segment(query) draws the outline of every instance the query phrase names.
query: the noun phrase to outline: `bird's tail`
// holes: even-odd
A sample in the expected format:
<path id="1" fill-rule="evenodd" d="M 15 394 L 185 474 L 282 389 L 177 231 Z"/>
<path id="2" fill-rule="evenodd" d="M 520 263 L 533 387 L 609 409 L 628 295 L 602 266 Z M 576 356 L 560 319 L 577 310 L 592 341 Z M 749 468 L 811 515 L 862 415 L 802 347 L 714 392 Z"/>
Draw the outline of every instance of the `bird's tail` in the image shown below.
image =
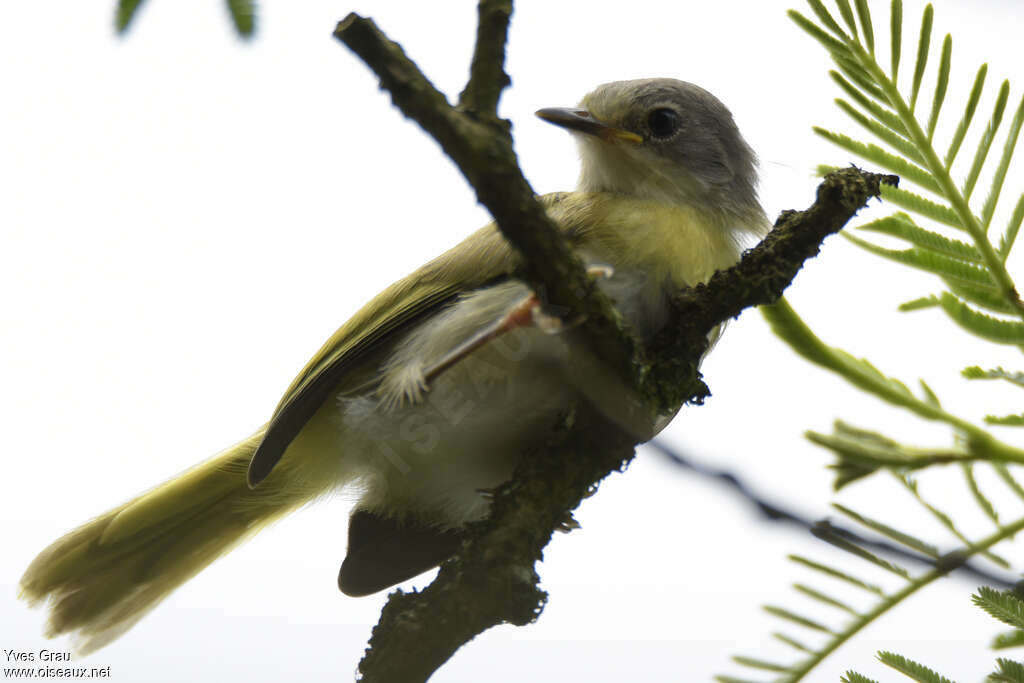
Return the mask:
<path id="1" fill-rule="evenodd" d="M 47 601 L 49 612 L 46 636 L 73 633 L 76 637 L 76 649 L 84 654 L 115 640 L 174 590 L 234 546 L 269 523 L 321 493 L 315 487 L 298 485 L 286 476 L 271 477 L 254 490 L 247 486 L 246 471 L 250 458 L 264 435 L 262 430 L 202 464 L 74 530 L 50 545 L 35 558 L 20 581 L 21 596 L 34 605 Z"/>

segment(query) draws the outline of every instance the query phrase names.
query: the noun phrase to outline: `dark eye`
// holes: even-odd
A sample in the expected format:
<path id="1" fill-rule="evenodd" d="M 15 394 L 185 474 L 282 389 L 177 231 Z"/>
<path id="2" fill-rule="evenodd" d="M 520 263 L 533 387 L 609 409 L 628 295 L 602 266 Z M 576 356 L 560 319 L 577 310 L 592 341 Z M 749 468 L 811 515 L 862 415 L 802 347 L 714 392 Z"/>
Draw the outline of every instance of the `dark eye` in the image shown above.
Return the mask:
<path id="1" fill-rule="evenodd" d="M 671 136 L 678 131 L 680 124 L 679 116 L 674 110 L 666 108 L 661 108 L 653 110 L 648 116 L 647 122 L 651 135 L 655 138 L 666 138 Z"/>

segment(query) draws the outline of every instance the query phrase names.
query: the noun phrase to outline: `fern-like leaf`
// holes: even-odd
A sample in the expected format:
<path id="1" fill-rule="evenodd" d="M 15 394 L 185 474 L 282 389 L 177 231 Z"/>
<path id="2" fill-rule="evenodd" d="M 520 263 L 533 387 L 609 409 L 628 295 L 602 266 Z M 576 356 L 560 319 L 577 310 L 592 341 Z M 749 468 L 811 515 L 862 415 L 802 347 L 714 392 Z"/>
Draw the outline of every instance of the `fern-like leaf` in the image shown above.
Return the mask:
<path id="1" fill-rule="evenodd" d="M 1015 242 L 1021 226 L 1024 221 L 1024 194 L 1022 194 L 1017 203 L 1009 221 L 1006 230 L 1000 240 L 1000 244 L 998 250 L 1000 258 L 1005 262 Z"/>
<path id="2" fill-rule="evenodd" d="M 1000 591 L 982 585 L 972 597 L 972 602 L 995 618 L 1017 629 L 1024 629 L 1024 600 L 1011 591 Z"/>
<path id="3" fill-rule="evenodd" d="M 834 633 L 830 628 L 814 620 L 795 613 L 784 608 L 772 605 L 764 605 L 763 610 L 772 615 L 811 630 L 829 634 Z"/>
<path id="4" fill-rule="evenodd" d="M 964 282 L 944 278 L 943 280 L 951 293 L 969 303 L 975 304 L 991 311 L 1007 314 L 1014 314 L 1016 310 L 1000 294 L 989 287 L 977 287 Z M 935 297 L 935 305 L 939 304 L 938 297 Z"/>
<path id="5" fill-rule="evenodd" d="M 873 564 L 906 580 L 910 580 L 910 575 L 908 570 L 900 565 L 886 560 L 860 546 L 843 535 L 826 522 L 819 522 L 812 527 L 811 531 L 814 536 L 836 547 Z"/>
<path id="6" fill-rule="evenodd" d="M 959 151 L 963 141 L 971 124 L 984 87 L 988 68 L 987 64 L 982 64 L 977 73 L 962 116 L 955 131 L 944 159 L 944 166 L 947 171 L 951 168 Z"/>
<path id="7" fill-rule="evenodd" d="M 984 419 L 986 423 L 995 425 L 1020 427 L 1024 425 L 1024 414 L 1013 414 L 1002 416 L 986 415 Z"/>
<path id="8" fill-rule="evenodd" d="M 989 675 L 987 680 L 996 683 L 1024 683 L 1024 665 L 1019 662 L 1002 658 L 997 659 L 997 671 Z"/>
<path id="9" fill-rule="evenodd" d="M 892 652 L 883 651 L 878 653 L 878 659 L 888 666 L 921 683 L 953 683 L 951 680 L 939 674 L 933 670 L 919 663 Z"/>
<path id="10" fill-rule="evenodd" d="M 951 63 L 952 43 L 952 36 L 948 33 L 944 40 L 937 83 L 934 94 L 932 107 L 927 128 L 927 136 L 930 141 L 933 138 L 935 129 L 945 96 L 947 88 Z"/>
<path id="11" fill-rule="evenodd" d="M 873 118 L 887 127 L 896 134 L 908 140 L 906 128 L 895 113 L 890 109 L 879 104 L 874 100 L 868 97 L 839 72 L 831 70 L 830 75 L 834 81 L 860 108 L 868 113 Z"/>
<path id="12" fill-rule="evenodd" d="M 999 367 L 992 369 L 985 370 L 978 366 L 971 366 L 962 370 L 961 374 L 964 378 L 972 380 L 1005 380 L 1017 386 L 1024 388 L 1024 372 L 1012 372 Z"/>
<path id="13" fill-rule="evenodd" d="M 898 82 L 899 65 L 901 57 L 902 35 L 902 0 L 894 0 L 891 4 L 890 23 L 891 53 L 891 72 L 890 76 L 893 82 Z"/>
<path id="14" fill-rule="evenodd" d="M 999 520 L 998 515 L 993 505 L 989 499 L 981 490 L 974 475 L 973 466 L 969 463 L 961 463 L 961 467 L 968 485 L 970 491 L 976 502 L 985 514 L 998 526 Z"/>
<path id="15" fill-rule="evenodd" d="M 843 42 L 837 40 L 821 29 L 814 23 L 795 10 L 789 10 L 787 13 L 791 20 L 821 44 L 832 54 L 848 54 L 849 50 Z M 820 4 L 820 2 L 809 0 L 809 4 L 813 7 Z"/>
<path id="16" fill-rule="evenodd" d="M 798 555 L 789 555 L 788 559 L 805 567 L 821 573 L 826 576 L 839 580 L 873 594 L 884 598 L 885 594 L 882 588 L 874 584 L 862 580 L 853 576 L 847 572 L 823 564 Z"/>
<path id="17" fill-rule="evenodd" d="M 1008 131 L 1002 154 L 994 175 L 992 184 L 982 210 L 982 219 L 983 225 L 987 230 L 991 222 L 1016 145 L 1024 119 L 1024 97 L 1022 97 Z"/>
<path id="18" fill-rule="evenodd" d="M 902 188 L 884 185 L 880 187 L 883 201 L 913 212 L 941 223 L 960 230 L 966 230 L 959 217 L 955 211 L 947 205 L 942 205 Z"/>
<path id="19" fill-rule="evenodd" d="M 858 230 L 874 232 L 888 235 L 902 239 L 916 246 L 957 259 L 977 264 L 982 264 L 983 260 L 976 248 L 972 245 L 958 240 L 954 240 L 917 226 L 909 215 L 902 212 L 858 226 Z"/>
<path id="20" fill-rule="evenodd" d="M 793 585 L 793 589 L 812 599 L 845 612 L 854 616 L 859 616 L 858 612 L 845 603 L 819 590 L 803 584 L 798 583 Z"/>
<path id="21" fill-rule="evenodd" d="M 781 642 L 803 653 L 814 653 L 813 649 L 788 635 L 778 632 L 772 633 L 772 637 Z"/>
<path id="22" fill-rule="evenodd" d="M 927 5 L 923 14 L 921 30 L 919 37 L 917 57 L 913 79 L 912 91 L 910 101 L 910 109 L 912 113 L 914 110 L 928 59 L 933 18 L 933 9 L 931 5 Z"/>
<path id="23" fill-rule="evenodd" d="M 840 679 L 841 683 L 878 683 L 878 682 L 851 670 L 842 675 Z"/>
<path id="24" fill-rule="evenodd" d="M 998 291 L 987 270 L 981 266 L 946 256 L 940 252 L 929 249 L 914 248 L 903 250 L 886 249 L 847 233 L 842 233 L 844 237 L 865 250 L 893 261 L 979 288 L 989 288 L 995 296 Z M 949 243 L 951 246 L 956 243 L 950 239 Z"/>
<path id="25" fill-rule="evenodd" d="M 240 37 L 248 39 L 253 37 L 255 33 L 256 17 L 256 11 L 255 0 L 226 0 L 226 5 L 231 19 L 237 33 Z"/>
<path id="26" fill-rule="evenodd" d="M 902 157 L 890 153 L 876 145 L 861 142 L 853 139 L 848 136 L 818 127 L 813 127 L 814 132 L 837 145 L 847 150 L 899 175 L 903 178 L 911 181 L 923 188 L 941 195 L 941 189 L 932 176 L 926 171 L 912 162 Z"/>
<path id="27" fill-rule="evenodd" d="M 1024 646 L 1024 630 L 1019 629 L 1016 629 L 1000 634 L 994 638 L 990 646 L 991 648 L 996 650 L 1020 647 Z"/>
<path id="28" fill-rule="evenodd" d="M 832 504 L 835 508 L 851 519 L 899 543 L 930 557 L 937 558 L 941 555 L 939 551 L 934 545 L 925 542 L 910 534 L 898 530 L 879 521 L 860 514 L 847 507 L 840 504 Z"/>
<path id="29" fill-rule="evenodd" d="M 1008 467 L 1002 463 L 994 463 L 993 468 L 997 474 L 1016 495 L 1024 501 L 1024 488 L 1011 474 Z"/>
<path id="30" fill-rule="evenodd" d="M 871 54 L 874 55 L 875 50 L 874 35 L 873 27 L 869 8 L 867 0 L 856 0 L 856 8 L 858 16 L 864 35 L 864 40 Z"/>
<path id="31" fill-rule="evenodd" d="M 951 319 L 958 325 L 967 331 L 989 341 L 1001 344 L 1018 345 L 1024 344 L 1024 323 L 993 318 L 972 308 L 955 296 L 949 293 L 943 292 L 939 298 L 939 304 Z"/>
<path id="32" fill-rule="evenodd" d="M 115 16 L 115 29 L 118 34 L 122 34 L 126 33 L 144 2 L 144 0 L 118 0 Z"/>
<path id="33" fill-rule="evenodd" d="M 752 657 L 738 655 L 731 658 L 736 663 L 746 667 L 775 672 L 786 672 L 790 669 L 788 666 Z"/>
<path id="34" fill-rule="evenodd" d="M 962 190 L 965 200 L 969 200 L 973 192 L 977 180 L 986 160 L 993 141 L 1000 126 L 1009 95 L 1009 82 L 1005 79 L 999 91 L 992 115 L 980 142 L 971 167 L 969 171 Z"/>
<path id="35" fill-rule="evenodd" d="M 917 164 L 923 164 L 924 160 L 917 148 L 908 140 L 874 119 L 863 114 L 850 104 L 841 98 L 837 98 L 835 102 L 840 109 L 869 132 L 898 151 L 905 157 Z"/>

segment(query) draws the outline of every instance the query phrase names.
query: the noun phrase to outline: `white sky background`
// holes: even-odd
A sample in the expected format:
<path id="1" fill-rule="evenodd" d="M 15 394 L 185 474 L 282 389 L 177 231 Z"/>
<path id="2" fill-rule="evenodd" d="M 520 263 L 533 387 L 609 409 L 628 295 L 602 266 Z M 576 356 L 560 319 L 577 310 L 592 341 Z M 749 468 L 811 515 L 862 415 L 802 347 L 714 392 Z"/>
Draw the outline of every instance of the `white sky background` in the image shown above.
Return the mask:
<path id="1" fill-rule="evenodd" d="M 473 3 L 262 2 L 258 39 L 240 45 L 219 2 L 150 0 L 125 41 L 112 35 L 113 1 L 10 4 L 0 22 L 0 174 L 0 282 L 4 310 L 0 352 L 5 469 L 0 485 L 4 548 L 0 558 L 0 646 L 5 649 L 66 648 L 40 637 L 42 614 L 15 601 L 17 579 L 35 554 L 58 535 L 247 435 L 266 420 L 290 379 L 329 334 L 372 295 L 489 220 L 460 175 L 428 137 L 394 110 L 366 67 L 329 34 L 350 9 L 373 16 L 443 90 L 455 97 L 464 83 L 476 21 Z M 784 560 L 791 551 L 826 559 L 890 586 L 894 583 L 812 541 L 758 520 L 731 492 L 679 472 L 643 448 L 628 473 L 611 477 L 577 514 L 584 529 L 554 539 L 539 570 L 551 601 L 537 625 L 492 629 L 459 652 L 432 681 L 620 680 L 706 680 L 715 673 L 748 674 L 727 659 L 738 653 L 792 661 L 793 654 L 768 636 L 782 625 L 758 607 L 775 602 L 838 625 L 843 617 L 798 597 L 787 586 L 795 580 L 847 594 Z M 570 189 L 577 176 L 575 149 L 567 133 L 532 117 L 537 107 L 573 105 L 590 88 L 608 80 L 663 75 L 697 82 L 722 98 L 762 160 L 762 198 L 769 215 L 810 204 L 814 165 L 854 160 L 810 133 L 812 123 L 852 129 L 835 109 L 825 53 L 784 17 L 790 2 L 519 2 L 507 54 L 512 83 L 501 109 L 513 122 L 521 165 L 537 192 Z M 336 500 L 295 514 L 200 574 L 120 640 L 78 664 L 105 667 L 120 681 L 343 680 L 355 667 L 386 595 L 348 599 L 334 585 L 344 548 L 348 503 Z M 949 433 L 893 411 L 793 356 L 750 311 L 731 327 L 703 370 L 714 395 L 704 407 L 685 410 L 663 437 L 698 458 L 736 472 L 762 493 L 814 516 L 829 514 L 829 457 L 802 439 L 803 429 L 828 430 L 836 417 L 926 444 L 947 445 Z M 906 316 L 894 313 L 896 303 L 938 290 L 935 278 L 899 270 L 833 237 L 790 289 L 790 299 L 820 335 L 909 382 L 923 375 L 953 410 L 969 417 L 1020 411 L 1010 387 L 965 385 L 956 372 L 968 364 L 1021 366 L 1020 357 L 968 339 L 933 310 Z M 833 681 L 850 666 L 886 681 L 897 678 L 872 660 L 877 648 L 891 648 L 963 679 L 979 679 L 995 659 L 983 646 L 1000 626 L 968 604 L 972 581 L 950 578 L 884 618 L 830 658 L 810 680 Z M 990 62 L 990 77 L 978 116 L 987 119 L 999 80 L 1016 74 L 1009 112 L 1020 99 L 1022 6 L 1013 0 L 936 1 L 935 35 L 956 34 L 946 128 L 955 124 L 978 63 Z M 843 492 L 840 499 L 882 518 L 899 519 L 949 549 L 951 540 L 881 477 Z M 958 512 L 966 531 L 990 533 L 955 471 L 922 478 L 924 494 Z M 905 55 L 913 55 L 921 3 L 906 0 Z M 876 6 L 876 34 L 886 33 L 888 2 Z M 1006 185 L 1009 205 L 1023 186 L 1019 170 Z M 1001 548 L 1020 567 L 1020 547 Z M 982 476 L 997 499 L 1001 486 Z M 794 626 L 783 631 L 814 641 Z"/>

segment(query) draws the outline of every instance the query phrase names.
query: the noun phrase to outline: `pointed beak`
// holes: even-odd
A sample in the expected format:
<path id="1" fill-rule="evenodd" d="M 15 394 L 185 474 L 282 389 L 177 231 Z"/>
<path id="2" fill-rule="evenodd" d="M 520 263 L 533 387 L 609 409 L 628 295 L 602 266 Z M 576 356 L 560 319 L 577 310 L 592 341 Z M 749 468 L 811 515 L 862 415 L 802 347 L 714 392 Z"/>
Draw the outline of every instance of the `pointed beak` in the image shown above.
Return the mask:
<path id="1" fill-rule="evenodd" d="M 596 119 L 588 110 L 579 108 L 545 108 L 537 111 L 536 115 L 545 121 L 569 130 L 595 136 L 607 141 L 619 140 L 635 144 L 643 143 L 643 139 L 639 134 L 610 126 Z"/>

